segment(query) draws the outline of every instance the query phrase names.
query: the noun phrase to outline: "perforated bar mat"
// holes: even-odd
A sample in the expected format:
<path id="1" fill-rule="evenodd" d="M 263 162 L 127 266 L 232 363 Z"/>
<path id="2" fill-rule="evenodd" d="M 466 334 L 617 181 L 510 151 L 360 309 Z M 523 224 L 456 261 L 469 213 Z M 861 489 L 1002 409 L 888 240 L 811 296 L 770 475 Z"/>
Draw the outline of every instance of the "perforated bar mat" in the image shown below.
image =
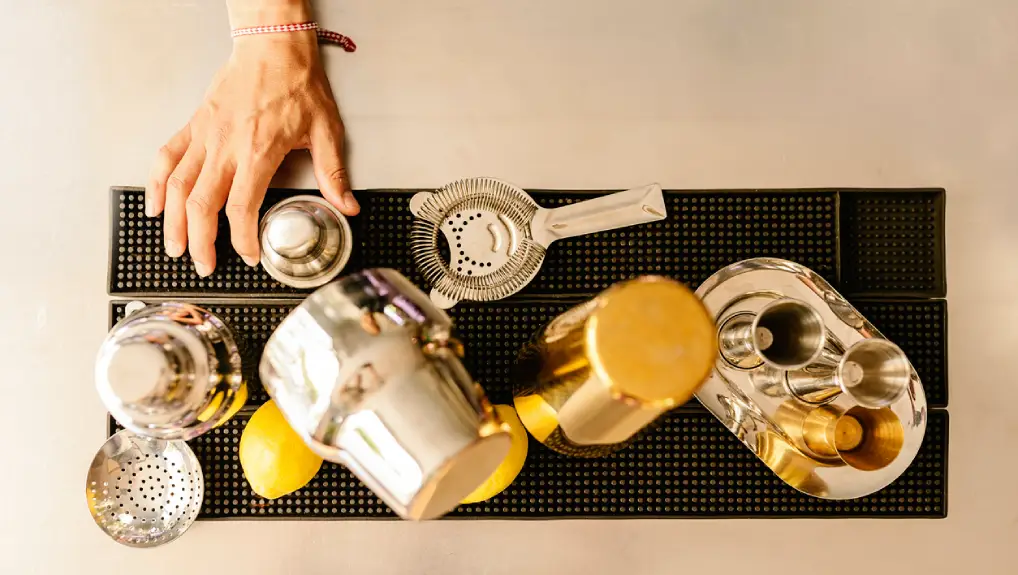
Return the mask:
<path id="1" fill-rule="evenodd" d="M 768 255 L 801 262 L 824 276 L 885 334 L 904 348 L 923 380 L 931 408 L 947 406 L 946 301 L 925 299 L 944 296 L 943 190 L 869 191 L 808 190 L 751 192 L 666 192 L 669 218 L 663 222 L 556 242 L 533 284 L 509 300 L 487 304 L 461 304 L 451 311 L 467 350 L 466 365 L 498 404 L 511 401 L 510 370 L 517 351 L 540 326 L 573 304 L 615 282 L 642 273 L 670 275 L 694 287 L 719 268 L 744 258 Z M 633 446 L 604 459 L 586 460 L 562 457 L 532 440 L 526 467 L 511 487 L 490 501 L 458 508 L 450 517 L 723 517 L 728 516 L 945 517 L 948 413 L 933 408 L 922 450 L 907 472 L 892 485 L 869 497 L 840 503 L 810 498 L 785 485 L 695 401 L 668 415 Z M 246 267 L 230 248 L 229 231 L 221 219 L 217 271 L 210 279 L 197 278 L 187 257 L 174 261 L 163 254 L 160 221 L 143 217 L 143 193 L 136 189 L 113 189 L 109 292 L 117 296 L 197 299 L 219 297 L 263 300 L 257 303 L 198 303 L 221 315 L 245 342 L 245 372 L 252 396 L 247 408 L 226 425 L 191 442 L 206 473 L 206 494 L 202 518 L 285 517 L 298 518 L 393 517 L 387 507 L 341 467 L 327 463 L 313 482 L 298 492 L 271 502 L 251 493 L 236 457 L 240 434 L 251 412 L 267 398 L 255 371 L 263 345 L 276 326 L 305 293 L 277 283 L 260 270 Z M 347 272 L 368 267 L 392 267 L 422 285 L 405 243 L 412 219 L 406 204 L 413 191 L 358 192 L 363 214 L 350 220 L 357 244 Z M 587 192 L 534 192 L 539 203 L 551 208 L 592 196 Z M 271 189 L 264 208 L 297 192 Z M 124 301 L 111 304 L 110 325 L 124 315 Z"/>
<path id="2" fill-rule="evenodd" d="M 508 490 L 489 502 L 458 508 L 451 516 L 476 517 L 714 516 L 869 516 L 936 517 L 945 515 L 947 413 L 933 410 L 923 449 L 904 477 L 875 495 L 850 502 L 829 502 L 804 496 L 784 484 L 695 401 L 672 414 L 636 444 L 605 459 L 590 460 L 562 457 L 532 440 L 525 470 Z M 257 377 L 257 362 L 265 341 L 298 300 L 262 304 L 194 302 L 220 315 L 246 344 L 244 367 L 249 382 L 250 402 L 236 420 L 191 442 L 205 470 L 206 494 L 202 517 L 391 517 L 389 510 L 342 467 L 327 464 L 308 488 L 275 501 L 262 500 L 250 491 L 236 458 L 241 429 L 252 411 L 268 398 Z M 512 382 L 508 379 L 516 351 L 542 325 L 581 299 L 565 301 L 517 301 L 462 305 L 451 310 L 467 353 L 465 364 L 496 403 L 512 403 Z M 931 398 L 945 395 L 942 363 L 946 306 L 944 301 L 867 301 L 854 304 L 889 337 L 896 341 L 912 358 Z M 111 324 L 124 316 L 124 301 L 111 305 Z"/>
<path id="3" fill-rule="evenodd" d="M 942 189 L 898 194 L 857 192 L 842 195 L 840 204 L 842 269 L 841 292 L 847 295 L 884 295 L 934 297 L 945 297 L 946 291 L 944 240 L 945 197 Z"/>
<path id="4" fill-rule="evenodd" d="M 593 294 L 620 280 L 646 273 L 671 276 L 694 287 L 725 265 L 751 257 L 772 256 L 796 261 L 816 271 L 847 295 L 919 296 L 938 297 L 944 296 L 943 233 L 943 191 L 898 191 L 844 192 L 825 190 L 793 191 L 666 191 L 668 218 L 660 222 L 559 241 L 552 246 L 538 276 L 519 295 L 542 296 Z M 160 295 L 291 297 L 308 292 L 281 285 L 260 268 L 250 268 L 232 251 L 226 217 L 221 216 L 217 245 L 217 271 L 209 278 L 198 278 L 188 255 L 173 260 L 164 254 L 160 218 L 145 218 L 143 192 L 135 188 L 114 188 L 111 192 L 111 252 L 108 289 L 111 295 L 133 296 Z M 401 271 L 418 285 L 424 285 L 406 245 L 412 218 L 407 204 L 414 190 L 357 192 L 363 213 L 350 219 L 356 245 L 346 272 L 368 267 L 388 267 Z M 534 192 L 535 199 L 548 208 L 592 197 L 592 192 Z M 283 198 L 305 191 L 269 190 L 262 212 Z"/>
<path id="5" fill-rule="evenodd" d="M 572 459 L 551 451 L 531 438 L 526 466 L 510 487 L 487 502 L 457 507 L 448 517 L 471 518 L 724 517 L 837 517 L 940 518 L 946 515 L 948 413 L 940 410 L 930 412 L 926 434 L 918 455 L 906 472 L 889 486 L 872 495 L 848 501 L 828 501 L 803 495 L 780 480 L 710 414 L 700 410 L 673 412 L 632 445 L 622 451 L 601 459 Z M 304 489 L 271 501 L 252 493 L 240 466 L 237 449 L 247 416 L 237 416 L 226 424 L 189 442 L 202 466 L 206 489 L 200 518 L 394 518 L 394 514 L 344 467 L 326 462 L 317 475 Z"/>
<path id="6" fill-rule="evenodd" d="M 465 365 L 473 376 L 483 385 L 493 401 L 508 404 L 512 398 L 510 370 L 518 352 L 534 333 L 553 318 L 582 299 L 559 301 L 513 301 L 459 304 L 450 311 L 455 323 L 456 334 L 464 343 L 466 350 Z M 946 406 L 946 303 L 942 300 L 917 300 L 913 301 L 865 301 L 853 303 L 884 335 L 902 347 L 914 365 L 923 382 L 930 407 Z M 299 300 L 285 302 L 249 304 L 208 303 L 195 302 L 220 316 L 230 327 L 243 345 L 245 378 L 249 383 L 250 405 L 259 405 L 268 399 L 257 373 L 257 366 L 265 341 Z M 111 325 L 124 316 L 124 302 L 111 303 Z"/>

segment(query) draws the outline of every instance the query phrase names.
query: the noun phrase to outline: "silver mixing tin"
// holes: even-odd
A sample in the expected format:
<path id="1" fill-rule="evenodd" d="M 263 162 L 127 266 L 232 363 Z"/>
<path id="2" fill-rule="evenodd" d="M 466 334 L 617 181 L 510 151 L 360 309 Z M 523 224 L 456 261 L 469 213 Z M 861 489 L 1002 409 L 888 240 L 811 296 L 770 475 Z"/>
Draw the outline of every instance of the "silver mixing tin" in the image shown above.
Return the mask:
<path id="1" fill-rule="evenodd" d="M 888 406 L 878 410 L 864 408 L 843 392 L 820 405 L 809 404 L 789 392 L 785 372 L 768 365 L 739 366 L 719 356 L 713 373 L 695 395 L 733 434 L 788 484 L 811 496 L 836 500 L 858 498 L 880 490 L 900 476 L 912 462 L 921 446 L 927 422 L 927 405 L 923 387 L 915 370 L 909 364 L 910 376 L 906 391 Z M 735 316 L 754 314 L 779 298 L 791 298 L 808 304 L 819 313 L 825 325 L 827 339 L 834 350 L 844 350 L 867 338 L 883 338 L 880 332 L 822 278 L 810 269 L 790 261 L 773 258 L 757 258 L 736 263 L 720 270 L 705 281 L 696 291 L 719 327 Z M 878 453 L 873 460 L 860 462 L 847 453 L 843 456 L 819 444 L 818 438 L 834 438 L 834 421 L 845 414 L 860 414 L 853 421 L 873 424 L 875 429 L 894 429 L 893 450 Z M 839 422 L 837 432 L 844 435 L 853 432 L 841 428 Z"/>
<path id="2" fill-rule="evenodd" d="M 429 520 L 452 509 L 495 471 L 510 449 L 507 427 L 499 420 L 483 392 L 460 362 L 461 347 L 451 336 L 452 320 L 397 271 L 375 268 L 352 274 L 316 290 L 279 325 L 265 346 L 259 370 L 263 384 L 289 423 L 322 458 L 345 465 L 402 518 Z"/>
<path id="3" fill-rule="evenodd" d="M 260 226 L 261 264 L 272 277 L 286 285 L 303 289 L 318 287 L 334 279 L 347 263 L 352 252 L 352 234 L 349 224 L 344 215 L 323 198 L 317 196 L 301 195 L 282 200 L 270 209 L 263 218 Z"/>
<path id="4" fill-rule="evenodd" d="M 100 347 L 95 366 L 95 383 L 101 399 L 108 411 L 121 425 L 139 435 L 166 440 L 190 440 L 222 423 L 229 418 L 236 403 L 245 399 L 240 352 L 232 333 L 221 319 L 207 310 L 187 303 L 166 302 L 146 307 L 126 317 L 113 327 Z"/>

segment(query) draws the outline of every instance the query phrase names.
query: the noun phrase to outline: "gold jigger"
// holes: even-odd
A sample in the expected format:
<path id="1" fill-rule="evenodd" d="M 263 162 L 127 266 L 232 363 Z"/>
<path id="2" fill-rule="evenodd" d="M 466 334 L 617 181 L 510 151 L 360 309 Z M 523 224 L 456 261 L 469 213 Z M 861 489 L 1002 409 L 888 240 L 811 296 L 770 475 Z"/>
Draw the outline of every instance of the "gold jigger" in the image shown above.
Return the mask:
<path id="1" fill-rule="evenodd" d="M 556 452 L 583 457 L 597 457 L 616 451 L 661 414 L 688 401 L 710 373 L 718 353 L 714 324 L 700 300 L 685 285 L 663 277 L 647 276 L 615 285 L 591 300 L 568 311 L 553 320 L 521 354 L 517 367 L 517 379 L 528 388 L 516 394 L 514 403 L 521 420 L 534 437 Z"/>
<path id="2" fill-rule="evenodd" d="M 867 471 L 879 470 L 893 462 L 900 452 L 904 442 L 904 429 L 899 419 L 890 408 L 871 409 L 857 406 L 842 414 L 825 405 L 809 412 L 802 424 L 802 438 L 808 450 L 825 459 L 834 458 L 856 469 Z"/>

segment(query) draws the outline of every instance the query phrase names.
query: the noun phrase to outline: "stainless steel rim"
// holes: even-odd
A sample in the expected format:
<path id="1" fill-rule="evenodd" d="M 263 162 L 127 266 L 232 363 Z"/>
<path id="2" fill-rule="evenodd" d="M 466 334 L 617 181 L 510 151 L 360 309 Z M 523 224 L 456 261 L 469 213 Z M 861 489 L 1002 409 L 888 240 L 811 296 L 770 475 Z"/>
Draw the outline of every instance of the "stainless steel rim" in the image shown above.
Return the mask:
<path id="1" fill-rule="evenodd" d="M 297 202 L 310 202 L 327 209 L 337 220 L 343 241 L 340 251 L 328 268 L 318 274 L 304 278 L 291 275 L 280 269 L 266 256 L 263 246 L 260 263 L 269 275 L 281 283 L 300 289 L 309 289 L 321 286 L 335 279 L 348 263 L 352 253 L 352 230 L 346 217 L 334 206 L 322 197 L 306 195 L 292 197 L 281 201 L 272 207 L 262 219 L 259 236 L 264 235 L 266 224 L 272 215 L 277 213 L 288 205 Z"/>
<path id="2" fill-rule="evenodd" d="M 201 468 L 193 452 L 185 442 L 177 440 L 162 440 L 142 437 L 124 429 L 110 437 L 95 455 L 86 478 L 85 492 L 89 510 L 97 526 L 115 541 L 130 547 L 155 547 L 177 539 L 193 524 L 202 506 L 204 491 L 204 480 Z"/>

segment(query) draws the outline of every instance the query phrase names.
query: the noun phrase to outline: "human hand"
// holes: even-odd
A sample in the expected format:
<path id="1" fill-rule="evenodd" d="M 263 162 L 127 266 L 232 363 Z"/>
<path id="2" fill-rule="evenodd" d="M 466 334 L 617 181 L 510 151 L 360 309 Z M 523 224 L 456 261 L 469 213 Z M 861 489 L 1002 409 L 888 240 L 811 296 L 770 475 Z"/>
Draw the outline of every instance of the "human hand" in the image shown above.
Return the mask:
<path id="1" fill-rule="evenodd" d="M 320 59 L 315 31 L 237 37 L 229 62 L 217 73 L 203 103 L 189 122 L 160 149 L 146 189 L 146 214 L 152 218 L 164 212 L 163 232 L 166 254 L 179 258 L 187 247 L 199 276 L 210 276 L 216 265 L 215 243 L 219 211 L 225 206 L 234 248 L 248 265 L 255 266 L 259 263 L 258 212 L 271 179 L 287 153 L 294 149 L 310 149 L 316 178 L 324 197 L 347 215 L 356 215 L 360 208 L 353 197 L 343 160 L 344 128 Z"/>

